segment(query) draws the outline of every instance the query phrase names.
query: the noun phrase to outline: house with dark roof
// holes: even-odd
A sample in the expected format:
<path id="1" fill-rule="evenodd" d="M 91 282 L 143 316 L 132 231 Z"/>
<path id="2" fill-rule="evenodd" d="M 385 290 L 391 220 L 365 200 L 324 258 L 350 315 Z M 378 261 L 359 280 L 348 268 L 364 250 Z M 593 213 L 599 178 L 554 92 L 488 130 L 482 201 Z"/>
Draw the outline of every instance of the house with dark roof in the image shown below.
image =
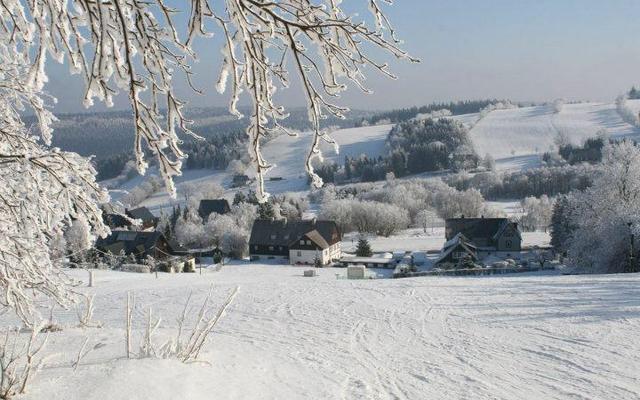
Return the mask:
<path id="1" fill-rule="evenodd" d="M 99 251 L 116 255 L 123 253 L 127 255 L 133 254 L 137 260 L 142 261 L 149 255 L 158 260 L 166 258 L 172 254 L 173 250 L 162 233 L 158 232 L 118 230 L 113 230 L 111 234 L 105 238 L 99 238 L 96 242 L 95 246 Z"/>
<path id="2" fill-rule="evenodd" d="M 283 219 L 281 220 L 256 220 L 253 226 L 249 243 L 249 249 L 251 260 L 270 259 L 288 260 L 290 264 L 314 264 L 317 257 L 324 266 L 341 258 L 341 244 L 342 236 L 335 222 L 322 220 L 306 220 L 290 221 Z"/>
<path id="3" fill-rule="evenodd" d="M 138 219 L 142 221 L 142 228 L 145 229 L 155 227 L 160 220 L 152 214 L 148 208 L 144 207 L 140 207 L 134 209 L 128 210 L 124 210 L 127 216 L 133 219 Z"/>
<path id="4" fill-rule="evenodd" d="M 444 244 L 439 256 L 433 264 L 437 266 L 443 264 L 457 264 L 466 259 L 468 259 L 474 262 L 478 260 L 478 254 L 477 249 L 462 233 L 458 233 Z"/>
<path id="5" fill-rule="evenodd" d="M 516 222 L 513 222 L 506 218 L 462 218 L 451 218 L 445 221 L 445 237 L 447 241 L 451 240 L 458 235 L 462 234 L 465 240 L 477 248 L 478 252 L 489 254 L 496 252 L 520 252 L 522 245 L 522 237 Z"/>
<path id="6" fill-rule="evenodd" d="M 219 214 L 221 215 L 229 213 L 231 210 L 229 203 L 226 199 L 204 199 L 200 201 L 199 206 L 198 212 L 203 221 L 207 221 L 209 216 L 213 213 Z"/>

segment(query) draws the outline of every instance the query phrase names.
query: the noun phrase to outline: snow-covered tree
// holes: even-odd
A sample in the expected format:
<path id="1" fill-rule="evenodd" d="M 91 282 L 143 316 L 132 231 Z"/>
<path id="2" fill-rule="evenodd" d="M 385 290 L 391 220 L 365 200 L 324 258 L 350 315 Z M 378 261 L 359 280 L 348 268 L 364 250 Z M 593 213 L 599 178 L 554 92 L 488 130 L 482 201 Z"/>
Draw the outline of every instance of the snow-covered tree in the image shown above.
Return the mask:
<path id="1" fill-rule="evenodd" d="M 539 198 L 532 197 L 528 197 L 521 201 L 521 205 L 523 209 L 524 214 L 520 219 L 520 225 L 523 230 L 528 231 L 534 231 L 540 229 L 547 230 L 551 222 L 553 211 L 553 201 L 549 199 L 545 194 Z"/>
<path id="2" fill-rule="evenodd" d="M 249 234 L 245 231 L 236 229 L 234 230 L 225 232 L 222 237 L 221 244 L 221 248 L 223 252 L 227 255 L 231 257 L 237 258 L 241 258 L 245 256 L 248 250 Z"/>
<path id="3" fill-rule="evenodd" d="M 606 146 L 604 152 L 602 173 L 594 179 L 594 185 L 583 192 L 577 192 L 570 197 L 568 226 L 572 227 L 567 243 L 569 263 L 590 272 L 621 272 L 626 270 L 630 247 L 629 243 L 630 235 L 640 233 L 640 150 L 633 142 L 624 140 L 620 143 Z"/>
<path id="4" fill-rule="evenodd" d="M 72 222 L 72 223 L 65 233 L 65 239 L 67 244 L 67 248 L 72 258 L 78 260 L 83 260 L 84 252 L 89 249 L 92 243 L 91 228 L 84 218 L 78 218 Z"/>
<path id="5" fill-rule="evenodd" d="M 490 155 L 492 154 L 487 153 L 483 159 L 481 165 L 488 171 L 495 171 L 496 166 L 495 159 Z"/>
<path id="6" fill-rule="evenodd" d="M 194 212 L 187 212 L 185 216 L 177 219 L 174 229 L 174 236 L 180 245 L 193 248 L 199 248 L 206 245 L 207 243 L 204 226 L 201 218 Z"/>
<path id="7" fill-rule="evenodd" d="M 234 219 L 231 215 L 224 215 L 212 214 L 204 228 L 207 244 L 217 247 L 221 247 L 222 239 L 225 233 L 238 230 L 238 227 Z"/>
<path id="8" fill-rule="evenodd" d="M 425 234 L 427 232 L 427 228 L 430 227 L 433 229 L 435 222 L 437 218 L 437 213 L 433 210 L 430 209 L 420 210 L 416 216 L 415 221 L 416 225 L 422 228 Z"/>

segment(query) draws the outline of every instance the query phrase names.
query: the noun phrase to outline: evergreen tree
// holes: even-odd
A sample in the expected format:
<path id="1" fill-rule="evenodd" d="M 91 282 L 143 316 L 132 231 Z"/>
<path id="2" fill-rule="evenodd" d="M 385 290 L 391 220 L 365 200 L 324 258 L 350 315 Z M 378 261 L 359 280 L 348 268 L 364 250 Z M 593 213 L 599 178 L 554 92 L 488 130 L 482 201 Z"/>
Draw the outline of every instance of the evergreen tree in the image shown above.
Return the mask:
<path id="1" fill-rule="evenodd" d="M 356 255 L 359 257 L 371 257 L 373 253 L 369 243 L 367 239 L 363 238 L 359 239 L 356 251 Z"/>
<path id="2" fill-rule="evenodd" d="M 551 244 L 556 252 L 561 254 L 566 252 L 568 246 L 567 242 L 574 230 L 570 221 L 571 218 L 570 213 L 570 203 L 569 198 L 565 195 L 564 195 L 557 198 L 554 204 L 551 220 Z"/>
<path id="3" fill-rule="evenodd" d="M 270 219 L 275 218 L 275 213 L 273 205 L 270 201 L 264 203 L 260 203 L 258 206 L 258 213 L 259 219 Z"/>
<path id="4" fill-rule="evenodd" d="M 314 267 L 317 268 L 322 268 L 323 266 L 322 260 L 316 255 L 314 259 Z"/>

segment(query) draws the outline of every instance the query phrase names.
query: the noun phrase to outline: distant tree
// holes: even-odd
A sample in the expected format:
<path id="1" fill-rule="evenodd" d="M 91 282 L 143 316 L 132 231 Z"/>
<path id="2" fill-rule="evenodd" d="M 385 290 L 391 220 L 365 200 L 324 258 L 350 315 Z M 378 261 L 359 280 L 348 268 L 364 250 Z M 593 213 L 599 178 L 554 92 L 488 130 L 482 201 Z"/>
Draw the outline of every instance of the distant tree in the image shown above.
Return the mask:
<path id="1" fill-rule="evenodd" d="M 317 268 L 322 268 L 323 266 L 323 264 L 321 259 L 317 254 L 314 258 L 314 267 Z"/>
<path id="2" fill-rule="evenodd" d="M 356 250 L 356 255 L 359 257 L 371 257 L 373 253 L 369 243 L 367 239 L 365 238 L 359 238 Z"/>

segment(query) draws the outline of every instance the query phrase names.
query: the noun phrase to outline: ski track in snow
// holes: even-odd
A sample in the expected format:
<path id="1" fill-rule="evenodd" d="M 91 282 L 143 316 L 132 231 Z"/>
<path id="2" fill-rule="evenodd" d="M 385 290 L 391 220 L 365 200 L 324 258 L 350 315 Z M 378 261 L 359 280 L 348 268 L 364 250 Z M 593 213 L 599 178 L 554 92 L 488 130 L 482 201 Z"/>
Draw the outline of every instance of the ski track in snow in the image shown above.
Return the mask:
<path id="1" fill-rule="evenodd" d="M 358 281 L 336 280 L 335 275 L 345 270 L 324 269 L 317 278 L 301 278 L 303 268 L 271 265 L 228 265 L 216 273 L 172 275 L 162 274 L 158 277 L 96 270 L 95 319 L 104 323 L 102 329 L 82 330 L 74 327 L 74 314 L 55 309 L 55 319 L 65 327 L 64 334 L 51 334 L 52 347 L 68 351 L 54 363 L 46 366 L 27 399 L 63 399 L 146 398 L 233 399 L 237 398 L 286 399 L 627 399 L 640 397 L 639 355 L 640 341 L 635 333 L 640 326 L 640 275 L 582 276 L 525 276 L 434 278 Z M 214 284 L 212 304 L 221 304 L 235 285 L 241 285 L 239 294 L 208 342 L 203 358 L 212 366 L 193 364 L 186 366 L 171 360 L 124 360 L 123 317 L 127 290 L 135 292 L 134 337 L 140 337 L 148 306 L 164 318 L 157 339 L 169 334 L 189 292 L 193 292 L 193 314 L 210 288 Z M 68 365 L 86 335 L 101 346 L 87 356 L 75 374 Z M 132 382 L 134 376 L 156 373 L 154 378 Z M 114 397 L 113 393 L 127 393 L 127 397 Z M 82 280 L 86 275 L 73 271 Z"/>

